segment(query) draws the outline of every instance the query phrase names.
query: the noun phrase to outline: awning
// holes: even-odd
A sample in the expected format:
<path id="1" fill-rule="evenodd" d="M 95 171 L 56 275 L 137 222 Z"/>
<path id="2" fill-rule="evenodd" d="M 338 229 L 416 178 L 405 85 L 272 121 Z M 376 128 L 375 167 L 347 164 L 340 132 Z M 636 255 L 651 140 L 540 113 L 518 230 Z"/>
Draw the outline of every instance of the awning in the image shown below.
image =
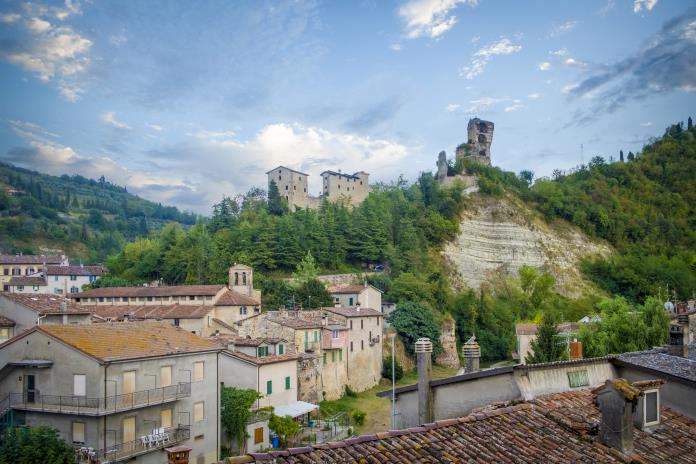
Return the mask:
<path id="1" fill-rule="evenodd" d="M 274 409 L 274 414 L 278 416 L 286 416 L 288 415 L 294 418 L 298 417 L 302 415 L 306 414 L 319 408 L 319 406 L 317 405 L 301 401 L 297 401 L 292 403 L 280 406 L 276 406 Z"/>

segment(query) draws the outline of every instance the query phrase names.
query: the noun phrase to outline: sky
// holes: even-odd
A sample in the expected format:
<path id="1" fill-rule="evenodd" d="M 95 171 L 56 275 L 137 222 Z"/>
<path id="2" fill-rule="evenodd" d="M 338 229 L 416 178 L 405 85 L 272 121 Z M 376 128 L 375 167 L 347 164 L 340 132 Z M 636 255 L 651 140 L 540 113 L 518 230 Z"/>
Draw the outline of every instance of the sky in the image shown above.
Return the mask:
<path id="1" fill-rule="evenodd" d="M 412 181 L 423 171 L 434 171 L 439 150 L 453 158 L 456 145 L 467 140 L 467 120 L 477 117 L 495 122 L 492 164 L 508 171 L 531 170 L 538 177 L 574 167 L 596 155 L 617 158 L 619 151 L 637 151 L 670 124 L 696 115 L 696 0 L 586 0 L 579 2 L 495 0 L 217 1 L 111 1 L 17 2 L 0 0 L 0 160 L 51 174 L 80 174 L 94 179 L 102 176 L 148 199 L 204 214 L 224 196 L 240 195 L 253 186 L 266 187 L 265 172 L 281 164 L 310 174 L 310 194 L 320 193 L 320 173 L 325 170 L 369 171 L 371 182 L 393 182 L 401 175 Z"/>

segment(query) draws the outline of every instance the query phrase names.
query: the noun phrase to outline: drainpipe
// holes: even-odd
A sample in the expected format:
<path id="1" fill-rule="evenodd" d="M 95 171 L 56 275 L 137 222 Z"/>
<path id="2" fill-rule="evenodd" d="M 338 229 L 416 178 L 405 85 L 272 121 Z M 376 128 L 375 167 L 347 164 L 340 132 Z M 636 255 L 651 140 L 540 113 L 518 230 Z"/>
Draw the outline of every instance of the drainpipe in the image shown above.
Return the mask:
<path id="1" fill-rule="evenodd" d="M 40 325 L 42 319 L 47 317 L 47 315 L 45 314 L 41 315 L 40 314 L 38 318 L 37 319 L 37 326 Z"/>
<path id="2" fill-rule="evenodd" d="M 104 404 L 106 410 L 107 387 L 107 370 L 109 363 L 104 364 Z M 103 449 L 105 453 L 107 449 L 106 438 L 106 426 L 107 428 L 106 421 L 107 416 L 108 415 L 104 414 L 103 419 Z"/>
<path id="3" fill-rule="evenodd" d="M 216 403 L 217 409 L 216 434 L 216 449 L 217 458 L 221 457 L 220 456 L 220 393 L 221 395 L 219 378 L 220 358 L 220 351 L 216 352 L 217 366 L 217 376 L 216 381 L 217 399 Z"/>

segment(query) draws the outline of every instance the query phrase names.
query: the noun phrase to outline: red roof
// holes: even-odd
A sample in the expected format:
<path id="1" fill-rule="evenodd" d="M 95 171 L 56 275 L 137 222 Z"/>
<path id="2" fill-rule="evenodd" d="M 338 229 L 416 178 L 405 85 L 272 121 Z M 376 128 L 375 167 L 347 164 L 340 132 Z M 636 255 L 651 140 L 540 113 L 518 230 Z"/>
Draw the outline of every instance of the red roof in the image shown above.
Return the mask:
<path id="1" fill-rule="evenodd" d="M 240 293 L 230 289 L 227 289 L 217 300 L 215 303 L 216 306 L 256 306 L 261 305 L 259 301 L 249 296 Z"/>
<path id="2" fill-rule="evenodd" d="M 322 309 L 326 311 L 346 317 L 378 317 L 384 315 L 379 311 L 371 308 L 343 307 L 327 307 Z"/>
<path id="3" fill-rule="evenodd" d="M 107 305 L 80 305 L 81 308 L 103 319 L 124 320 L 126 316 L 130 319 L 196 319 L 204 317 L 214 308 L 210 305 L 167 304 L 169 305 Z"/>
<path id="4" fill-rule="evenodd" d="M 40 314 L 60 314 L 64 313 L 73 314 L 89 314 L 89 311 L 83 309 L 71 301 L 60 296 L 48 294 L 34 294 L 12 293 L 4 292 L 0 294 L 5 298 L 39 313 Z"/>
<path id="5" fill-rule="evenodd" d="M 66 276 L 70 275 L 87 276 L 100 276 L 104 274 L 104 268 L 98 265 L 90 266 L 85 266 L 71 265 L 69 266 L 47 266 L 47 275 L 57 275 Z"/>
<path id="6" fill-rule="evenodd" d="M 158 297 L 181 296 L 213 296 L 226 286 L 223 285 L 184 285 L 180 286 L 142 287 L 106 287 L 88 290 L 83 292 L 70 294 L 69 297 L 73 298 L 116 297 Z"/>
<path id="7" fill-rule="evenodd" d="M 34 277 L 18 276 L 14 276 L 8 281 L 7 286 L 47 286 L 46 282 L 43 277 Z"/>
<path id="8" fill-rule="evenodd" d="M 382 291 L 371 285 L 366 286 L 364 285 L 335 285 L 337 286 L 332 286 L 328 288 L 329 293 L 334 294 L 358 294 L 368 288 L 372 288 L 380 292 Z"/>
<path id="9" fill-rule="evenodd" d="M 62 256 L 54 255 L 0 255 L 0 264 L 37 264 L 39 265 L 44 263 L 51 264 L 60 264 L 63 260 Z"/>

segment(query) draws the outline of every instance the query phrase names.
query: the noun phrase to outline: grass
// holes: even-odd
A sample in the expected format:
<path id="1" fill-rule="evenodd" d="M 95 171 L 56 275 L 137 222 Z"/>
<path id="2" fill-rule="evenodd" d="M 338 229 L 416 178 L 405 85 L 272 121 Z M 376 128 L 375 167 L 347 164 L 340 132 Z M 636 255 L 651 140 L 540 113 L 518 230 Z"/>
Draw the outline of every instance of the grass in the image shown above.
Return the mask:
<path id="1" fill-rule="evenodd" d="M 378 385 L 366 391 L 352 395 L 344 395 L 341 399 L 333 401 L 324 401 L 319 404 L 323 415 L 329 416 L 341 412 L 346 412 L 350 417 L 353 410 L 361 410 L 367 413 L 364 424 L 360 426 L 354 426 L 356 435 L 369 434 L 389 430 L 391 426 L 391 399 L 378 397 L 377 393 L 391 389 L 391 382 L 383 378 Z M 458 370 L 441 366 L 433 365 L 432 379 L 444 378 L 456 375 Z M 397 387 L 413 384 L 417 382 L 417 373 L 413 371 L 405 374 L 403 378 L 396 382 Z"/>

